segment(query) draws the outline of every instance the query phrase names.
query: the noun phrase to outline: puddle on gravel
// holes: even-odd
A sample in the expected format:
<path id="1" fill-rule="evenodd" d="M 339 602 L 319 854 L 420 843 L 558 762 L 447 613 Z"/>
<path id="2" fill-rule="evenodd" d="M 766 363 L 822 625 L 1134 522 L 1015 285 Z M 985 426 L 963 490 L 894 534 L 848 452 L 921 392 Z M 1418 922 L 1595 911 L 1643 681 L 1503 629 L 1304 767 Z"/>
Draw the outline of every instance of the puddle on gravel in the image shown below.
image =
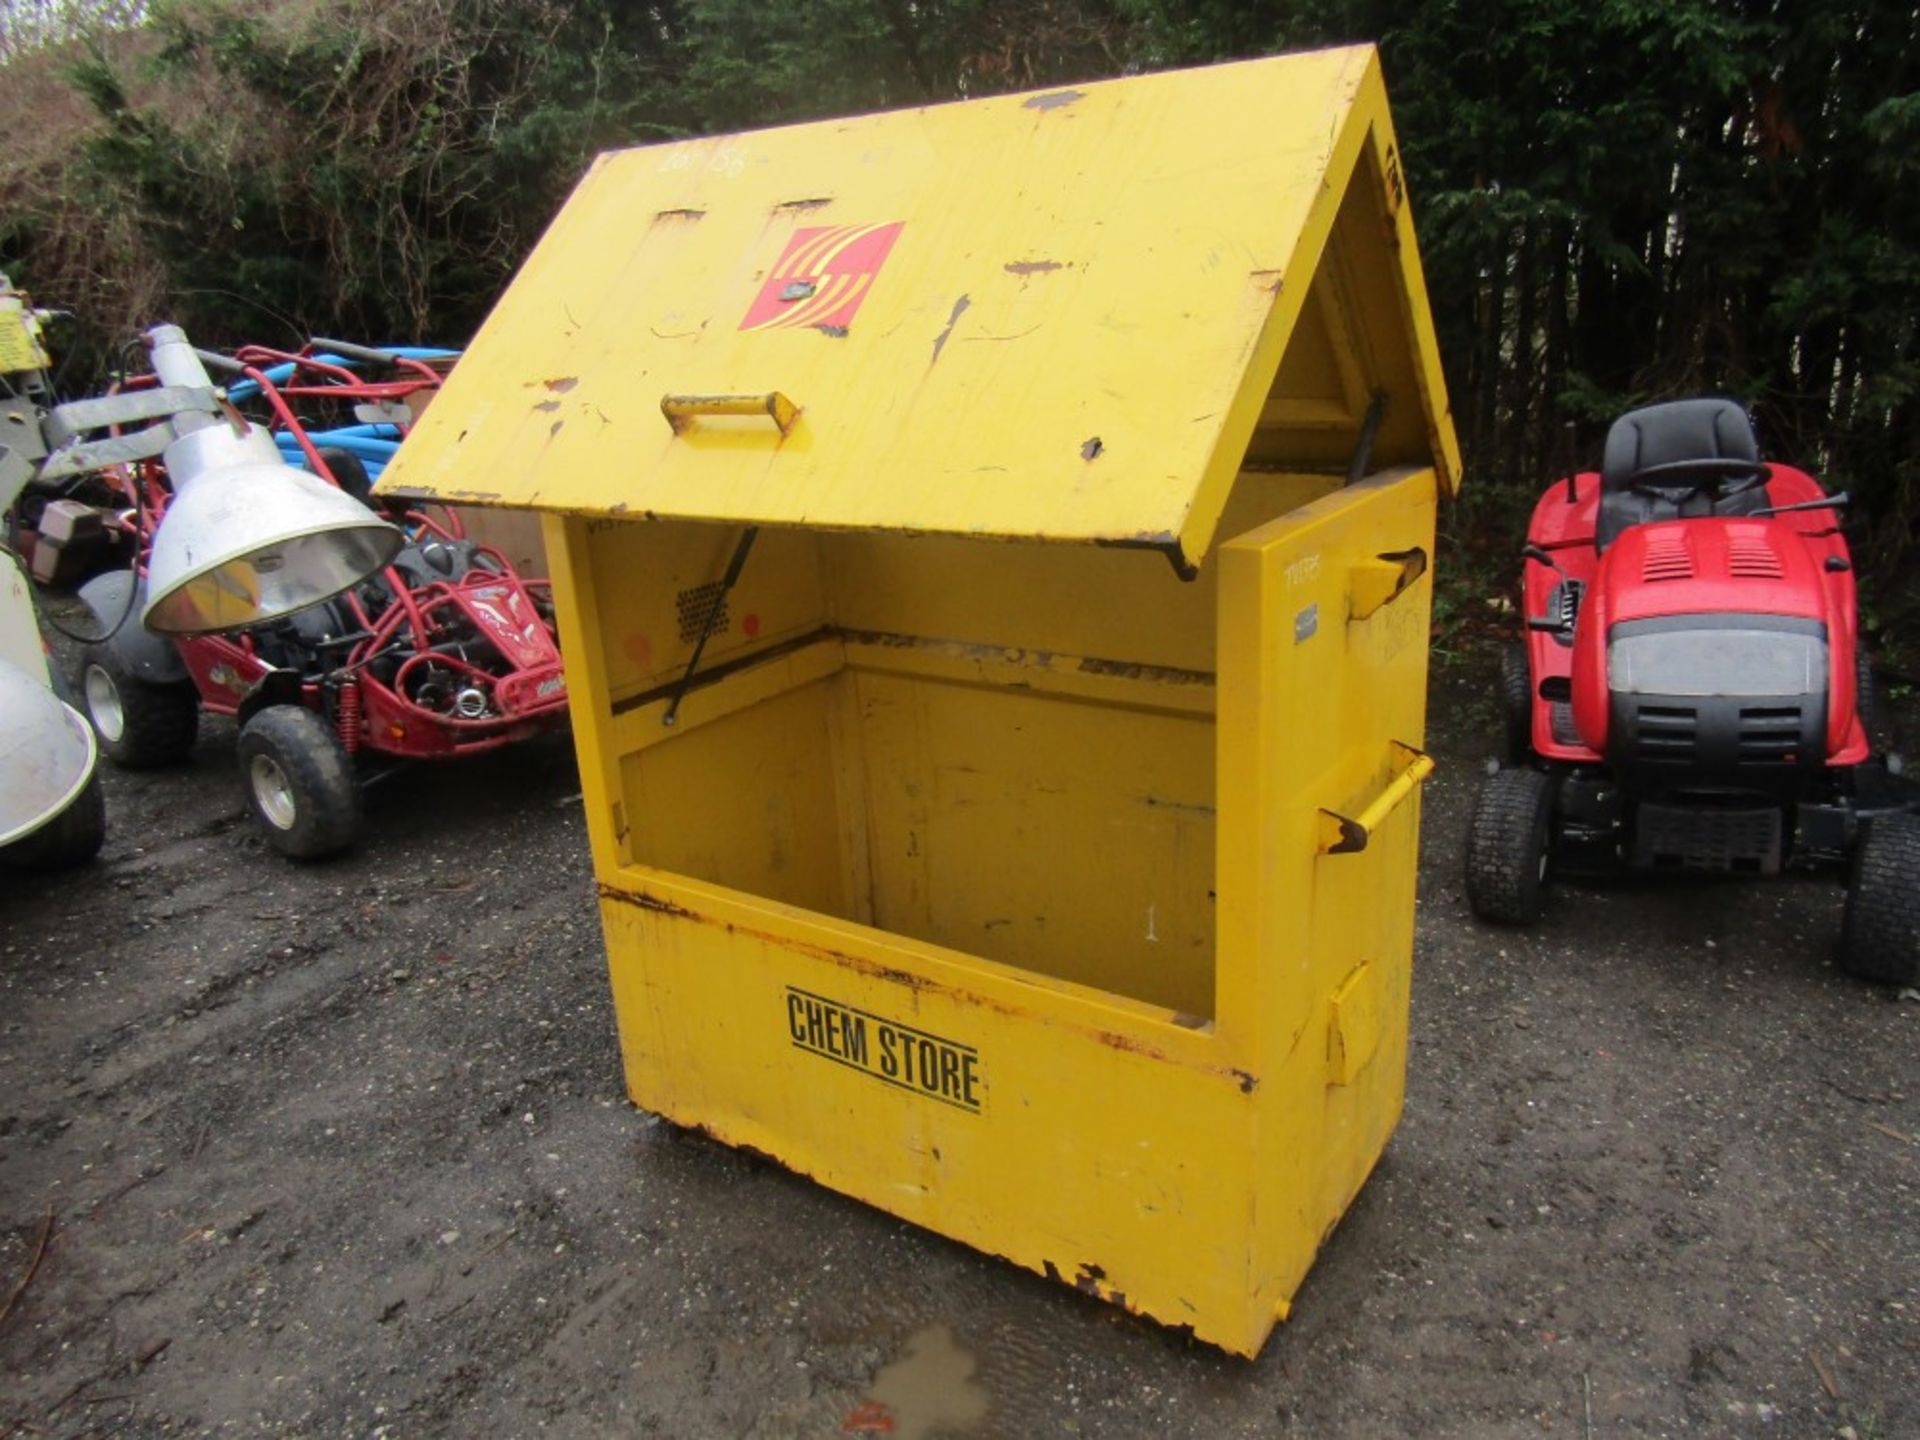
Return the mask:
<path id="1" fill-rule="evenodd" d="M 990 1405 L 986 1390 L 972 1378 L 978 1365 L 973 1355 L 959 1346 L 949 1327 L 935 1323 L 909 1337 L 905 1355 L 880 1369 L 869 1386 L 865 1400 L 849 1414 L 842 1429 L 848 1434 L 884 1434 L 895 1440 L 925 1440 L 970 1430 L 984 1418 Z"/>

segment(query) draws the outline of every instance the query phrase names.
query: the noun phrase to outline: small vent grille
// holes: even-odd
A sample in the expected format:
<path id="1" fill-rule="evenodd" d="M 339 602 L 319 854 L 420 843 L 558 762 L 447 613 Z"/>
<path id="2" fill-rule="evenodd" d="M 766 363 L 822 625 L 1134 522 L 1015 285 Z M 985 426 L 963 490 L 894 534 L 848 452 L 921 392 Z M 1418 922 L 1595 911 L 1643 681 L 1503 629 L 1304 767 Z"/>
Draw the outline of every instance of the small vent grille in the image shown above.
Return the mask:
<path id="1" fill-rule="evenodd" d="M 1669 535 L 1654 538 L 1649 541 L 1644 554 L 1642 580 L 1646 583 L 1690 579 L 1696 574 L 1689 548 L 1677 537 Z"/>
<path id="2" fill-rule="evenodd" d="M 1778 555 L 1767 540 L 1758 536 L 1739 536 L 1731 541 L 1729 549 L 1729 572 L 1732 577 L 1746 579 L 1778 579 L 1783 577 L 1783 569 Z"/>
<path id="3" fill-rule="evenodd" d="M 1555 592 L 1558 603 L 1560 627 L 1563 634 L 1570 636 L 1575 625 L 1584 591 L 1583 582 L 1569 579 L 1557 586 Z"/>
<path id="4" fill-rule="evenodd" d="M 1796 760 L 1801 739 L 1802 713 L 1799 706 L 1742 707 L 1737 741 L 1739 758 L 1742 763 L 1785 764 Z"/>
<path id="5" fill-rule="evenodd" d="M 721 581 L 713 581 L 679 591 L 676 600 L 680 639 L 685 643 L 692 644 L 711 628 L 711 632 L 716 634 L 728 628 L 729 618 L 724 587 Z"/>
<path id="6" fill-rule="evenodd" d="M 1584 744 L 1578 730 L 1571 703 L 1557 700 L 1549 705 L 1550 728 L 1553 741 L 1565 747 Z"/>
<path id="7" fill-rule="evenodd" d="M 1690 752 L 1694 744 L 1696 728 L 1696 710 L 1692 707 L 1643 705 L 1638 708 L 1635 734 L 1639 752 L 1650 758 L 1683 757 Z"/>

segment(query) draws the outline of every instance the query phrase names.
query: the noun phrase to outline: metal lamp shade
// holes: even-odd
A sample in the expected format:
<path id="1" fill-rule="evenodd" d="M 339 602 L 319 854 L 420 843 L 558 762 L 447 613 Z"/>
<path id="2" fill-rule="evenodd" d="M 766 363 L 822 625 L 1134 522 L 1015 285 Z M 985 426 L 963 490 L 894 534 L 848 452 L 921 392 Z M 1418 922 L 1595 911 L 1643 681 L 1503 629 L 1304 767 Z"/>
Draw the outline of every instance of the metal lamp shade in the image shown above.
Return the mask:
<path id="1" fill-rule="evenodd" d="M 175 493 L 156 531 L 149 558 L 148 600 L 142 619 L 148 630 L 172 634 L 200 634 L 248 627 L 297 611 L 341 593 L 387 564 L 404 544 L 402 533 L 348 495 L 315 476 L 285 464 L 270 436 L 256 427 L 243 434 L 224 424 L 186 433 L 168 447 L 163 458 Z"/>
<path id="2" fill-rule="evenodd" d="M 60 701 L 42 680 L 5 661 L 0 661 L 0 846 L 24 837 L 60 814 L 77 797 L 94 770 L 97 744 L 89 723 L 73 709 Z"/>

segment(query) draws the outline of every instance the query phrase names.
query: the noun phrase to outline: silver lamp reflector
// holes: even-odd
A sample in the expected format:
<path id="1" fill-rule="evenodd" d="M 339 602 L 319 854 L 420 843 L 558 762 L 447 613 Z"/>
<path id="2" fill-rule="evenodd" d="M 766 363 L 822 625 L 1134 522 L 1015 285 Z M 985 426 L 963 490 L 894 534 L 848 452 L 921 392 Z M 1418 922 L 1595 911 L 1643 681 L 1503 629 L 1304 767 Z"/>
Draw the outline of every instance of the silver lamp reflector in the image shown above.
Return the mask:
<path id="1" fill-rule="evenodd" d="M 181 435 L 163 454 L 174 494 L 155 534 L 149 558 L 148 600 L 142 619 L 148 630 L 173 634 L 200 634 L 248 627 L 297 611 L 341 593 L 386 565 L 404 544 L 402 533 L 359 502 L 318 477 L 286 464 L 268 433 L 254 426 L 243 433 L 218 423 Z"/>
<path id="2" fill-rule="evenodd" d="M 96 759 L 96 741 L 91 727 L 83 717 L 59 700 L 42 680 L 5 661 L 0 661 L 0 798 L 0 845 L 6 845 L 33 832 L 63 812 L 78 796 L 92 774 Z"/>

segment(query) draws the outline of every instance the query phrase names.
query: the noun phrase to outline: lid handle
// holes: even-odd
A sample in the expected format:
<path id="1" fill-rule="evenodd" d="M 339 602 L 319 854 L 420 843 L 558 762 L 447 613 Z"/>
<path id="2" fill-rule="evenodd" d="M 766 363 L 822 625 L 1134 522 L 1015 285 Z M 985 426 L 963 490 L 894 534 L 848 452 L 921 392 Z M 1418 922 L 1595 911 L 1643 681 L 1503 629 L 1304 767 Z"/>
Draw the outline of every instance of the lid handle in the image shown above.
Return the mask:
<path id="1" fill-rule="evenodd" d="M 772 391 L 761 394 L 708 395 L 664 395 L 661 401 L 661 410 L 676 434 L 684 434 L 699 416 L 756 416 L 764 414 L 773 421 L 784 437 L 790 433 L 799 413 L 799 407 L 780 391 Z"/>

